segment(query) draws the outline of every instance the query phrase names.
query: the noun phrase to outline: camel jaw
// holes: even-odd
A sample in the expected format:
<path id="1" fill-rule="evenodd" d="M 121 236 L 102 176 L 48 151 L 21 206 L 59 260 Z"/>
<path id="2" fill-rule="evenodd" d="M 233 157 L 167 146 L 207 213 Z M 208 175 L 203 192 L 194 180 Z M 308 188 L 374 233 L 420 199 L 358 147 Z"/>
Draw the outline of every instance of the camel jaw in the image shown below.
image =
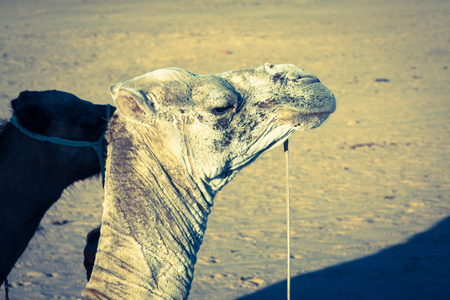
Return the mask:
<path id="1" fill-rule="evenodd" d="M 310 113 L 306 114 L 297 110 L 290 109 L 286 109 L 283 114 L 287 119 L 289 115 L 289 121 L 291 124 L 279 127 L 278 130 L 274 130 L 268 135 L 254 142 L 245 154 L 240 155 L 237 159 L 229 163 L 229 167 L 219 175 L 209 181 L 208 183 L 212 188 L 214 190 L 219 190 L 235 177 L 242 169 L 249 165 L 261 156 L 282 144 L 296 131 L 305 131 L 319 127 L 329 116 L 335 110 L 326 112 Z"/>

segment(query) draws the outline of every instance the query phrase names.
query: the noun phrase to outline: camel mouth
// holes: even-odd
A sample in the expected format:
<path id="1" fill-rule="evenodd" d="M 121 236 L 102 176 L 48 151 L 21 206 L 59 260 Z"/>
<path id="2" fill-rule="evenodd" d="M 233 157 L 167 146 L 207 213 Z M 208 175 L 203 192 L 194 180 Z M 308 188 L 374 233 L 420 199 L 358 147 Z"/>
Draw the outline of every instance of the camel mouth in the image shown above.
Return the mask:
<path id="1" fill-rule="evenodd" d="M 302 115 L 302 121 L 294 125 L 294 129 L 298 131 L 304 131 L 316 128 L 320 126 L 329 116 L 332 112 L 320 112 L 322 113 L 317 113 Z"/>

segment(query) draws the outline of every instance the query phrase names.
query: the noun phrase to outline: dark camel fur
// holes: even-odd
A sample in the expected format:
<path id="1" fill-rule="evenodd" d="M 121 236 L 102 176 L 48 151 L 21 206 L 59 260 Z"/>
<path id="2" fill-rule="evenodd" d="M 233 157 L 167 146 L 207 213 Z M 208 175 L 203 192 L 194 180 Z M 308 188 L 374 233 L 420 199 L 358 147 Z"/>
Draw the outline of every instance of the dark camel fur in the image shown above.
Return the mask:
<path id="1" fill-rule="evenodd" d="M 24 134 L 10 122 L 4 121 L 0 128 L 0 245 L 0 286 L 18 259 L 24 251 L 37 229 L 39 224 L 45 213 L 60 197 L 65 188 L 77 181 L 100 174 L 100 164 L 97 154 L 91 148 L 77 148 L 38 141 Z M 99 140 L 107 127 L 106 120 L 106 105 L 97 105 L 80 99 L 72 94 L 60 91 L 24 91 L 15 99 L 11 101 L 13 113 L 17 118 L 20 125 L 26 129 L 38 134 L 77 141 L 86 141 L 93 142 Z M 111 107 L 111 116 L 116 109 Z"/>

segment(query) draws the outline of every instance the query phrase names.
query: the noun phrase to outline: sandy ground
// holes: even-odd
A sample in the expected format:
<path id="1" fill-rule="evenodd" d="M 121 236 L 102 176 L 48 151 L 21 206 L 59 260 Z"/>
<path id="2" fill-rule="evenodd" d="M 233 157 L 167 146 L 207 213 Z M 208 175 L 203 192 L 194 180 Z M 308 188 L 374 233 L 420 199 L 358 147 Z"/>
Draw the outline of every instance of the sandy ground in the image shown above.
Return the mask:
<path id="1" fill-rule="evenodd" d="M 0 112 L 5 119 L 10 117 L 9 102 L 23 90 L 61 89 L 97 103 L 112 103 L 108 91 L 110 85 L 161 67 L 177 66 L 199 74 L 217 73 L 272 63 L 294 63 L 317 75 L 336 94 L 338 110 L 318 129 L 296 134 L 290 139 L 292 212 L 292 299 L 450 299 L 450 167 L 449 135 L 450 89 L 450 2 L 446 0 L 299 1 L 239 0 L 142 1 L 38 0 L 0 1 Z M 282 149 L 275 149 L 243 172 L 219 194 L 209 220 L 207 232 L 199 254 L 190 299 L 284 299 L 286 272 L 284 161 Z M 11 299 L 75 299 L 85 285 L 82 252 L 86 233 L 101 221 L 102 185 L 95 179 L 74 185 L 46 216 L 39 231 L 9 277 Z"/>

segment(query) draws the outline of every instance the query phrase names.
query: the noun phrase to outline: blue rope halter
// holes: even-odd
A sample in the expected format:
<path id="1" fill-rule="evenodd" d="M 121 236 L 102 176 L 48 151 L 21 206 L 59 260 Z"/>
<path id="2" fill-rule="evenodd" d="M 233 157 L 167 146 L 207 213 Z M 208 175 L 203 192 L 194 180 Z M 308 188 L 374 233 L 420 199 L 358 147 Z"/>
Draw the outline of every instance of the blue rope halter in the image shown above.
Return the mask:
<path id="1" fill-rule="evenodd" d="M 31 138 L 44 142 L 49 142 L 55 144 L 73 147 L 89 147 L 93 149 L 96 153 L 98 157 L 101 170 L 102 178 L 102 183 L 104 186 L 105 176 L 105 161 L 103 155 L 103 145 L 105 138 L 106 128 L 98 141 L 94 142 L 82 141 L 77 141 L 65 139 L 57 137 L 51 137 L 38 134 L 27 129 L 20 125 L 15 115 L 13 115 L 10 122 L 23 133 Z M 108 124 L 110 119 L 110 106 L 111 105 L 107 104 L 106 109 L 106 124 Z"/>

